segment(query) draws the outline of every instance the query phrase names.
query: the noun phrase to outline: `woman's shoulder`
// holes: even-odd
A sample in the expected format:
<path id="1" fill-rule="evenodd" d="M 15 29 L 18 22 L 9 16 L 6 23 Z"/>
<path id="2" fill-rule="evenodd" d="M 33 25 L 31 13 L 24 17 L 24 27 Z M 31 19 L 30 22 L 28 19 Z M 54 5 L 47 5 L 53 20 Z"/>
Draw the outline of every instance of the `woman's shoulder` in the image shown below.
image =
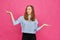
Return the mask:
<path id="1" fill-rule="evenodd" d="M 35 21 L 38 25 L 38 19 L 35 18 Z"/>
<path id="2" fill-rule="evenodd" d="M 35 21 L 38 21 L 37 17 L 36 19 L 35 17 Z"/>
<path id="3" fill-rule="evenodd" d="M 19 17 L 23 17 L 25 16 L 21 16 Z"/>
<path id="4" fill-rule="evenodd" d="M 25 16 L 21 16 L 18 18 L 23 18 Z"/>
<path id="5" fill-rule="evenodd" d="M 24 16 L 19 16 L 18 20 L 19 19 L 23 19 Z"/>

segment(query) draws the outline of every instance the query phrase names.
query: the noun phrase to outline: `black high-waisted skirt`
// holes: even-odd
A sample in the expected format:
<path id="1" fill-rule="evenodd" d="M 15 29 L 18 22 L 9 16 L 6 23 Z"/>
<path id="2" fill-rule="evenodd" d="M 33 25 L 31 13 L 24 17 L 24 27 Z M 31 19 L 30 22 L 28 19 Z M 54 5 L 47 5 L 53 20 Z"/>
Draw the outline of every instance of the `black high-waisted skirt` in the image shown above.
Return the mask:
<path id="1" fill-rule="evenodd" d="M 26 33 L 22 33 L 22 40 L 36 40 L 36 35 L 34 34 Z"/>

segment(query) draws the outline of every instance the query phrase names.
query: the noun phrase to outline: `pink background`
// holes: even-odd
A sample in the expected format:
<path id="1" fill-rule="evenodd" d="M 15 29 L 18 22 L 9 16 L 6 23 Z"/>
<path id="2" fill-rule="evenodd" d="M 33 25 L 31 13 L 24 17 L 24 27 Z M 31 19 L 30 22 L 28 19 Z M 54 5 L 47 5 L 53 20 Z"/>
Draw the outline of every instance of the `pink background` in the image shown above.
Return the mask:
<path id="1" fill-rule="evenodd" d="M 21 40 L 22 39 L 22 35 L 21 30 L 22 32 L 21 27 L 19 24 L 15 26 L 12 24 L 12 22 L 11 18 L 9 14 L 6 14 L 5 10 L 4 12 L 5 9 L 10 10 L 12 11 L 15 19 L 16 19 L 20 16 L 25 14 L 24 13 L 26 5 L 30 4 L 34 6 L 35 10 L 36 18 L 38 19 L 39 23 L 38 25 L 40 26 L 45 23 L 47 23 L 51 25 L 53 26 L 51 26 L 45 27 L 41 29 L 41 30 L 36 33 L 37 39 L 38 40 L 60 40 L 59 36 L 60 38 L 60 0 L 0 0 L 0 40 Z"/>

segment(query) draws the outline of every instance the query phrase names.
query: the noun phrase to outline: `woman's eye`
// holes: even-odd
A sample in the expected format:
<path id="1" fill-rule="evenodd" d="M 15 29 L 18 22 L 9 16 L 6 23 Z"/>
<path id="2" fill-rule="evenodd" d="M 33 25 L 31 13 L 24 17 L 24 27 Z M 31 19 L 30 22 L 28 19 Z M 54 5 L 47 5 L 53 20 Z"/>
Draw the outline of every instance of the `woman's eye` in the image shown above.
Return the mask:
<path id="1" fill-rule="evenodd" d="M 28 10 L 30 10 L 29 8 Z"/>

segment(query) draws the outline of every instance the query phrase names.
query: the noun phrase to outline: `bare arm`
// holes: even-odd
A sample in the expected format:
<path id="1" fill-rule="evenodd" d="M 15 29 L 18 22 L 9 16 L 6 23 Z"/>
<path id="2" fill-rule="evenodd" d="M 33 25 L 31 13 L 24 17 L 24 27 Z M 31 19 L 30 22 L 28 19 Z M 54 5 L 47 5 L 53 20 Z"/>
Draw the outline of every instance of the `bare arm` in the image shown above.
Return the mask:
<path id="1" fill-rule="evenodd" d="M 37 31 L 41 29 L 45 26 L 50 26 L 52 25 L 44 24 L 43 25 L 37 28 Z"/>
<path id="2" fill-rule="evenodd" d="M 11 11 L 7 11 L 6 9 L 6 13 L 8 13 L 11 17 L 13 23 L 15 26 L 18 22 L 15 20 Z"/>
<path id="3" fill-rule="evenodd" d="M 12 13 L 10 14 L 11 16 L 11 18 L 14 25 L 16 25 L 15 20 Z"/>

